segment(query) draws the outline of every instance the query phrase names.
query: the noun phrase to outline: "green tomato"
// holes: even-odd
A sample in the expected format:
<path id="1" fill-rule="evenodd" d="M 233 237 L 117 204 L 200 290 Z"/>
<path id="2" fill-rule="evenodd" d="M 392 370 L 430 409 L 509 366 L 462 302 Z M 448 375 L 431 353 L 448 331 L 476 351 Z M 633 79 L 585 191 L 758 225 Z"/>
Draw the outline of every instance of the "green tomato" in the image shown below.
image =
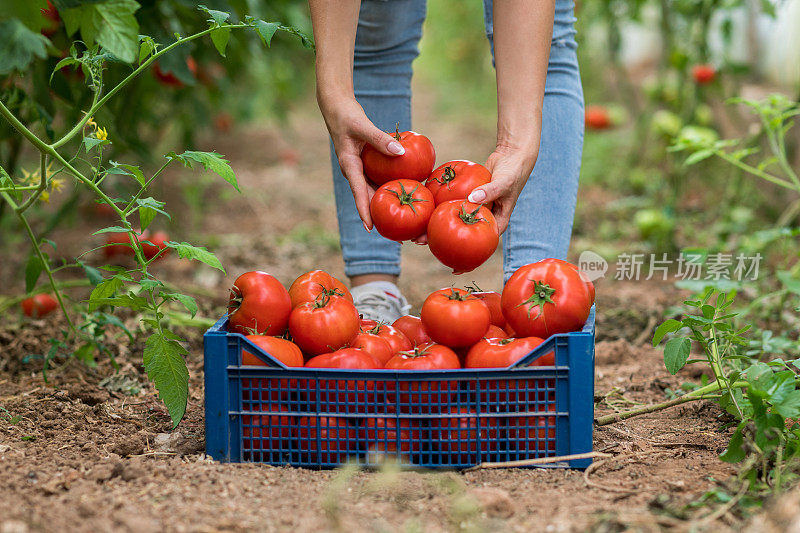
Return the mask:
<path id="1" fill-rule="evenodd" d="M 706 148 L 714 144 L 720 138 L 715 130 L 705 127 L 693 125 L 687 125 L 681 129 L 677 140 L 679 144 L 685 145 L 690 148 L 696 150 Z"/>
<path id="2" fill-rule="evenodd" d="M 661 136 L 668 138 L 672 138 L 678 135 L 683 124 L 679 116 L 670 111 L 661 109 L 655 112 L 652 119 L 651 126 L 654 132 Z"/>

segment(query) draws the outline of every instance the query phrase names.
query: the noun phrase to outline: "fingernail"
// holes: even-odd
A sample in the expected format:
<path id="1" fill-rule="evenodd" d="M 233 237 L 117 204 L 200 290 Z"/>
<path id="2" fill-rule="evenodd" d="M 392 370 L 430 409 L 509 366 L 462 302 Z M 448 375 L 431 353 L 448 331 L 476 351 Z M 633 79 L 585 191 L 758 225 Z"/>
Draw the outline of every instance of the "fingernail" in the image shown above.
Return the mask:
<path id="1" fill-rule="evenodd" d="M 362 221 L 364 228 L 367 232 L 371 233 L 371 229 L 368 227 L 367 223 Z"/>
<path id="2" fill-rule="evenodd" d="M 388 151 L 394 154 L 399 155 L 404 155 L 405 151 L 404 147 L 397 141 L 391 141 L 387 146 Z"/>
<path id="3" fill-rule="evenodd" d="M 480 203 L 485 200 L 487 196 L 485 192 L 481 189 L 476 189 L 469 195 L 468 200 L 473 203 Z"/>

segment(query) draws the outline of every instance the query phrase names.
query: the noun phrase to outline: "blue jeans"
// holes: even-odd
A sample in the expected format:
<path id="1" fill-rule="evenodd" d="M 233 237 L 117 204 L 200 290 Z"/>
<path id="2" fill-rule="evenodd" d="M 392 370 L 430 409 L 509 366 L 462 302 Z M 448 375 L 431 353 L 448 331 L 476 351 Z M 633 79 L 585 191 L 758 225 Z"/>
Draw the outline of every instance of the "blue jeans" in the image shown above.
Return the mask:
<path id="1" fill-rule="evenodd" d="M 505 281 L 520 266 L 549 257 L 565 259 L 569 245 L 576 202 L 584 128 L 583 96 L 577 59 L 572 0 L 556 0 L 555 21 L 544 97 L 542 132 L 539 155 L 534 169 L 517 203 L 503 238 L 503 267 Z M 354 76 L 355 96 L 367 115 L 378 128 L 391 132 L 399 120 L 400 131 L 411 129 L 411 88 L 412 62 L 418 55 L 418 45 L 426 12 L 426 0 L 362 0 L 355 47 Z M 400 245 L 364 228 L 358 215 L 349 185 L 339 169 L 335 154 L 331 149 L 337 215 L 346 275 L 351 276 L 376 273 L 400 275 Z M 492 0 L 484 0 L 486 33 L 491 46 L 493 41 Z"/>

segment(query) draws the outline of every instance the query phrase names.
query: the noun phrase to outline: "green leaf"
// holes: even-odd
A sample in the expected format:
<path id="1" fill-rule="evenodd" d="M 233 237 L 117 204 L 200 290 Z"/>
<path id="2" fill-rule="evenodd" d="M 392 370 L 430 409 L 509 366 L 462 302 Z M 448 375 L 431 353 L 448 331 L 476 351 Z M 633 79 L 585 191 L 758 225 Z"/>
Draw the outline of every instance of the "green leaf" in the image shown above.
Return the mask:
<path id="1" fill-rule="evenodd" d="M 105 300 L 113 296 L 123 285 L 123 281 L 115 277 L 112 277 L 101 282 L 95 287 L 90 295 L 88 308 L 89 312 L 93 312 L 103 305 Z"/>
<path id="2" fill-rule="evenodd" d="M 169 153 L 166 157 L 171 160 L 177 159 L 188 168 L 192 168 L 192 162 L 201 163 L 205 169 L 217 174 L 234 187 L 237 191 L 241 192 L 238 185 L 235 174 L 229 164 L 228 160 L 224 159 L 220 154 L 213 152 L 186 151 L 181 154 Z"/>
<path id="3" fill-rule="evenodd" d="M 737 463 L 743 460 L 746 455 L 743 445 L 743 437 L 742 433 L 743 425 L 740 425 L 733 434 L 727 448 L 724 453 L 720 455 L 720 459 L 725 462 L 732 463 Z"/>
<path id="4" fill-rule="evenodd" d="M 93 137 L 84 137 L 83 142 L 85 149 L 86 153 L 90 152 L 93 149 L 98 146 L 102 146 L 106 145 L 111 144 L 111 141 L 104 139 L 100 139 Z"/>
<path id="5" fill-rule="evenodd" d="M 704 149 L 693 153 L 686 159 L 684 163 L 687 167 L 695 164 L 708 158 L 714 155 L 714 151 L 710 149 Z"/>
<path id="6" fill-rule="evenodd" d="M 193 319 L 197 312 L 198 308 L 197 304 L 194 298 L 190 296 L 182 294 L 177 293 L 172 295 L 175 299 L 181 303 L 190 313 Z"/>
<path id="7" fill-rule="evenodd" d="M 47 57 L 46 48 L 50 41 L 38 32 L 33 31 L 27 27 L 19 19 L 0 20 L 0 75 L 8 74 L 14 71 L 24 72 L 36 56 L 41 59 Z"/>
<path id="8" fill-rule="evenodd" d="M 230 38 L 231 30 L 230 28 L 220 28 L 211 32 L 210 36 L 215 47 L 221 56 L 226 57 L 226 48 Z"/>
<path id="9" fill-rule="evenodd" d="M 144 62 L 156 49 L 156 44 L 152 37 L 144 35 L 140 35 L 139 61 L 140 64 Z"/>
<path id="10" fill-rule="evenodd" d="M 107 0 L 100 3 L 86 3 L 73 8 L 60 11 L 60 15 L 64 21 L 67 32 L 71 35 L 79 29 L 82 37 L 88 46 L 92 46 L 96 42 L 120 60 L 127 63 L 133 63 L 139 50 L 138 41 L 138 24 L 134 15 L 140 6 L 135 0 Z"/>
<path id="11" fill-rule="evenodd" d="M 0 1 L 0 17 L 11 19 L 17 18 L 27 27 L 31 30 L 38 33 L 44 25 L 45 19 L 42 10 L 47 8 L 47 4 L 45 0 L 28 0 L 24 1 L 13 0 L 9 1 Z"/>
<path id="12" fill-rule="evenodd" d="M 186 258 L 199 261 L 204 263 L 225 273 L 225 271 L 220 261 L 214 254 L 203 247 L 198 247 L 185 242 L 179 243 L 170 241 L 166 241 L 166 246 L 175 250 L 180 258 L 184 259 Z"/>
<path id="13" fill-rule="evenodd" d="M 161 398 L 168 410 L 173 423 L 173 427 L 177 427 L 185 412 L 188 399 L 188 371 L 183 356 L 187 352 L 184 347 L 177 342 L 159 334 L 153 334 L 146 340 L 143 356 L 144 366 L 149 378 L 155 385 Z"/>
<path id="14" fill-rule="evenodd" d="M 96 349 L 95 344 L 91 343 L 85 343 L 75 350 L 73 354 L 75 358 L 81 361 L 86 364 L 90 367 L 93 368 L 97 366 L 94 356 Z"/>
<path id="15" fill-rule="evenodd" d="M 103 228 L 92 233 L 92 235 L 97 235 L 105 233 L 116 232 L 121 232 L 128 233 L 129 229 L 121 226 L 111 226 L 109 227 Z"/>
<path id="16" fill-rule="evenodd" d="M 673 319 L 668 319 L 668 320 L 659 325 L 655 332 L 653 340 L 653 346 L 656 346 L 663 338 L 666 334 L 671 333 L 677 331 L 682 327 L 682 323 L 680 321 Z"/>
<path id="17" fill-rule="evenodd" d="M 138 166 L 126 164 L 122 164 L 112 161 L 109 163 L 113 166 L 107 170 L 107 173 L 119 174 L 122 175 L 133 176 L 136 181 L 143 187 L 146 185 L 146 180 L 141 170 Z"/>
<path id="18" fill-rule="evenodd" d="M 774 411 L 785 418 L 800 418 L 800 390 L 796 389 L 785 395 L 781 402 L 774 406 Z"/>
<path id="19" fill-rule="evenodd" d="M 685 366 L 687 360 L 691 349 L 691 341 L 687 338 L 675 338 L 671 339 L 666 343 L 664 351 L 664 360 L 667 370 L 674 375 Z"/>
<path id="20" fill-rule="evenodd" d="M 800 280 L 793 278 L 791 272 L 787 271 L 777 271 L 777 277 L 781 282 L 786 290 L 795 294 L 800 295 Z"/>
<path id="21" fill-rule="evenodd" d="M 27 295 L 33 290 L 38 280 L 43 269 L 43 265 L 38 255 L 32 253 L 29 257 L 25 267 L 25 291 Z"/>
<path id="22" fill-rule="evenodd" d="M 225 12 L 211 9 L 208 8 L 204 5 L 198 5 L 198 10 L 207 13 L 211 18 L 207 21 L 213 26 L 218 26 L 223 24 L 230 18 L 230 14 Z"/>
<path id="23" fill-rule="evenodd" d="M 104 279 L 102 275 L 98 269 L 86 264 L 79 260 L 78 263 L 83 269 L 85 273 L 87 278 L 93 286 L 97 286 Z"/>
<path id="24" fill-rule="evenodd" d="M 268 47 L 270 47 L 272 38 L 281 25 L 277 23 L 268 23 L 262 20 L 256 20 L 254 24 L 255 24 L 255 28 L 263 43 Z"/>
<path id="25" fill-rule="evenodd" d="M 155 217 L 157 213 L 161 213 L 169 219 L 171 219 L 170 215 L 161 208 L 166 204 L 151 197 L 142 199 L 137 199 L 136 203 L 139 207 L 139 213 L 141 228 L 143 230 L 147 228 Z"/>

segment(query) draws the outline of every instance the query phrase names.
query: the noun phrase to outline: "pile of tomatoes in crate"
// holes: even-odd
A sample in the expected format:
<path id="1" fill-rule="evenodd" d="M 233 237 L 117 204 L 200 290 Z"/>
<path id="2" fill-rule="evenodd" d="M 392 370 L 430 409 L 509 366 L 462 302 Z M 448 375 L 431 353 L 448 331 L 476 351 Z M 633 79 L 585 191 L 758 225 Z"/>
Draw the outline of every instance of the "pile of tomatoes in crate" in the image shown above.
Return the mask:
<path id="1" fill-rule="evenodd" d="M 406 151 L 400 156 L 386 156 L 369 145 L 364 146 L 361 156 L 365 176 L 378 187 L 370 203 L 370 213 L 376 230 L 387 239 L 398 241 L 417 240 L 426 235 L 428 247 L 438 260 L 458 273 L 471 271 L 485 262 L 495 251 L 499 242 L 498 226 L 491 211 L 492 203 L 482 204 L 468 202 L 467 198 L 474 189 L 491 182 L 491 173 L 483 165 L 465 160 L 450 161 L 433 170 L 435 152 L 432 144 L 427 137 L 411 131 L 395 132 L 395 137 Z"/>
<path id="2" fill-rule="evenodd" d="M 273 411 L 267 416 L 243 415 L 243 444 L 247 453 L 284 451 L 290 438 L 298 440 L 308 462 L 314 454 L 324 452 L 331 463 L 341 462 L 356 449 L 412 455 L 420 452 L 423 432 L 440 446 L 454 446 L 447 460 L 454 464 L 470 463 L 479 441 L 496 441 L 501 425 L 496 416 L 482 417 L 480 430 L 476 410 L 495 413 L 524 405 L 523 411 L 553 411 L 553 379 L 505 381 L 488 379 L 469 394 L 477 404 L 471 406 L 458 401 L 461 381 L 412 378 L 433 371 L 466 368 L 508 368 L 531 352 L 552 334 L 581 330 L 594 302 L 594 287 L 572 264 L 551 258 L 521 267 L 508 281 L 502 294 L 471 289 L 446 288 L 435 291 L 424 301 L 420 316 L 405 315 L 389 325 L 361 318 L 344 283 L 320 269 L 301 275 L 287 291 L 275 277 L 263 272 L 247 272 L 235 280 L 229 306 L 229 330 L 240 334 L 288 367 L 366 371 L 385 369 L 409 373 L 409 382 L 375 378 L 309 377 L 243 379 L 242 390 L 245 411 Z M 506 416 L 503 430 L 510 441 L 550 438 L 548 445 L 554 447 L 555 422 L 552 416 L 525 417 Z M 243 349 L 242 366 L 269 366 L 263 359 Z M 554 366 L 552 351 L 532 361 L 531 366 Z M 359 412 L 388 414 L 361 417 L 356 424 L 345 415 Z M 395 417 L 395 410 L 425 419 L 425 428 L 416 419 Z M 300 412 L 295 420 L 290 411 Z"/>

